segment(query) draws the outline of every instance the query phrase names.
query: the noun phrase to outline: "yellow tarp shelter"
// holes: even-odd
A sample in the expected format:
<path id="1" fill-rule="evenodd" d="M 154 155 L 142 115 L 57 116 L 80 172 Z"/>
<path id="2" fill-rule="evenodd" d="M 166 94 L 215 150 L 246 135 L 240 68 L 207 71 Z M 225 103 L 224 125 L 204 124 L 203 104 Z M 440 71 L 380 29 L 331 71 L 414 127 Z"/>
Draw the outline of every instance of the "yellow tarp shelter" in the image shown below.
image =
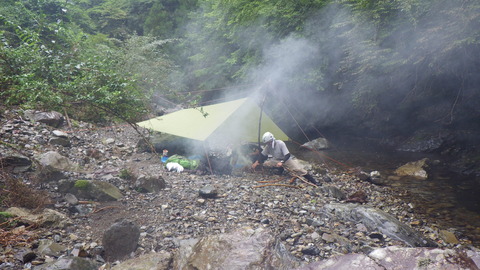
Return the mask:
<path id="1" fill-rule="evenodd" d="M 244 98 L 217 104 L 200 107 L 185 109 L 137 123 L 139 126 L 156 131 L 174 135 L 199 141 L 206 142 L 210 145 L 220 146 L 232 143 L 245 142 L 258 142 L 259 122 L 261 110 L 259 106 L 247 98 Z M 267 131 L 272 132 L 277 139 L 285 140 L 289 140 L 288 136 L 262 111 L 260 135 Z"/>

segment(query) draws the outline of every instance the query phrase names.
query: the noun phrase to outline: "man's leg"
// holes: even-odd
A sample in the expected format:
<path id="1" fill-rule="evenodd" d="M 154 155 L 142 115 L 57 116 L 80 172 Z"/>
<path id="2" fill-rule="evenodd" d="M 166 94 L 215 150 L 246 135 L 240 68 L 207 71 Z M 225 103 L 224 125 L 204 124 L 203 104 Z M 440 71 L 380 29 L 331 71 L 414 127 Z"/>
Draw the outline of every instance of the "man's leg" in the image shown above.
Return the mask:
<path id="1" fill-rule="evenodd" d="M 316 180 L 313 176 L 307 173 L 308 174 L 303 175 L 303 177 L 307 179 L 310 182 L 317 186 L 321 186 L 321 183 Z"/>
<path id="2" fill-rule="evenodd" d="M 288 170 L 292 171 L 297 174 L 302 176 L 310 182 L 314 184 L 315 185 L 320 186 L 321 184 L 301 166 L 296 160 L 290 159 L 286 161 L 283 166 Z"/>

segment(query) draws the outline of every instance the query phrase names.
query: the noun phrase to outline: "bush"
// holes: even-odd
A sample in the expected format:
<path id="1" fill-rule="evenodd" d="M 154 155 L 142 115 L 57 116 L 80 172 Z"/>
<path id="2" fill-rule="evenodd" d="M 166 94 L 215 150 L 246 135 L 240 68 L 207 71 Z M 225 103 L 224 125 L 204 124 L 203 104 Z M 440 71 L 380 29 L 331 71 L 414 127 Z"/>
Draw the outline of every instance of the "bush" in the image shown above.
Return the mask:
<path id="1" fill-rule="evenodd" d="M 13 214 L 5 212 L 0 212 L 0 225 L 4 223 L 14 216 Z"/>
<path id="2" fill-rule="evenodd" d="M 79 120 L 102 122 L 119 119 L 135 122 L 146 110 L 146 101 L 150 99 L 141 89 L 136 80 L 136 74 L 121 68 L 125 66 L 125 60 L 121 60 L 124 53 L 119 46 L 109 43 L 108 39 L 96 39 L 97 35 L 90 38 L 73 24 L 59 24 L 56 20 L 41 25 L 35 24 L 21 25 L 15 20 L 15 16 L 5 16 L 0 14 L 0 70 L 0 98 L 7 105 L 19 105 L 26 109 L 32 109 L 65 111 L 72 117 Z M 44 15 L 31 12 L 29 16 Z M 11 8 L 17 8 L 14 4 Z"/>
<path id="3" fill-rule="evenodd" d="M 24 183 L 19 179 L 16 178 L 12 175 L 0 168 L 0 201 L 2 206 L 9 207 L 15 206 L 38 210 L 43 209 L 50 201 L 48 194 L 46 191 L 35 190 Z"/>
<path id="4" fill-rule="evenodd" d="M 124 168 L 125 169 L 121 169 L 119 173 L 119 177 L 126 180 L 129 180 L 133 178 L 133 176 L 129 170 Z"/>

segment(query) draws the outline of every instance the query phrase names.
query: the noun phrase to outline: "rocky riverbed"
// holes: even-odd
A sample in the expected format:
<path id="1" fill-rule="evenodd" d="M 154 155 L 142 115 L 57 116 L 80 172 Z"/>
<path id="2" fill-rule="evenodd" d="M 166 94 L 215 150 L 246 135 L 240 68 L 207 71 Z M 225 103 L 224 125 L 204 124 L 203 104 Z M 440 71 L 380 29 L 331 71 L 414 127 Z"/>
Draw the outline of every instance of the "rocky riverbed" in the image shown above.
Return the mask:
<path id="1" fill-rule="evenodd" d="M 228 234 L 241 229 L 267 231 L 292 259 L 294 267 L 304 267 L 315 262 L 320 270 L 319 263 L 346 254 L 369 254 L 379 248 L 437 247 L 444 250 L 460 249 L 469 251 L 474 261 L 478 259 L 477 252 L 470 239 L 447 228 L 438 227 L 434 221 L 416 213 L 417 206 L 408 200 L 408 194 L 400 194 L 391 188 L 374 184 L 359 177 L 360 173 L 370 175 L 359 168 L 339 168 L 325 167 L 320 161 L 308 160 L 312 174 L 323 183 L 318 188 L 289 175 L 275 175 L 267 171 L 254 172 L 239 167 L 230 175 L 204 175 L 191 172 L 167 172 L 162 165 L 158 154 L 138 151 L 137 143 L 143 137 L 128 125 L 101 128 L 88 123 L 70 122 L 61 125 L 32 121 L 19 111 L 7 111 L 2 114 L 2 144 L 0 150 L 4 171 L 1 177 L 13 177 L 36 189 L 47 191 L 50 202 L 46 207 L 62 215 L 63 224 L 20 221 L 16 227 L 4 227 L 1 234 L 12 236 L 11 230 L 17 230 L 10 242 L 1 242 L 0 269 L 59 269 L 49 265 L 62 259 L 77 257 L 87 260 L 96 268 L 108 269 L 130 258 L 137 258 L 153 252 L 166 255 L 165 269 L 174 268 L 191 269 L 194 260 L 184 253 L 179 255 L 185 241 Z M 129 219 L 139 231 L 138 244 L 133 252 L 120 260 L 110 260 L 105 256 L 104 239 L 105 232 L 120 219 Z M 78 180 L 106 182 L 118 189 L 120 196 L 106 200 L 84 193 L 77 193 L 65 188 L 65 182 L 79 184 Z M 42 157 L 53 152 L 64 158 L 68 165 L 57 173 L 39 173 Z M 139 180 L 154 174 L 158 180 L 153 192 L 140 188 Z M 2 205 L 1 211 L 6 211 L 11 205 Z M 244 269 L 267 269 L 259 266 Z M 54 243 L 59 248 L 52 252 Z M 43 249 L 47 240 L 49 249 Z M 70 267 L 64 269 L 91 269 Z"/>

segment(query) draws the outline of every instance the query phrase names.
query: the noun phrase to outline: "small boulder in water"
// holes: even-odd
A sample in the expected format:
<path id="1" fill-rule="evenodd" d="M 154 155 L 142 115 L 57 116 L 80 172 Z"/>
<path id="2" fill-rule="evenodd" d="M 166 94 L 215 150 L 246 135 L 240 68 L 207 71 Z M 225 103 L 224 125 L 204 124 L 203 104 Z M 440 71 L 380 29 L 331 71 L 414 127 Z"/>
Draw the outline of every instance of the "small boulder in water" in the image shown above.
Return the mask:
<path id="1" fill-rule="evenodd" d="M 425 169 L 428 165 L 427 162 L 428 160 L 429 159 L 425 158 L 414 162 L 410 162 L 400 167 L 395 170 L 395 174 L 399 176 L 412 176 L 419 179 L 427 179 L 428 175 Z"/>

